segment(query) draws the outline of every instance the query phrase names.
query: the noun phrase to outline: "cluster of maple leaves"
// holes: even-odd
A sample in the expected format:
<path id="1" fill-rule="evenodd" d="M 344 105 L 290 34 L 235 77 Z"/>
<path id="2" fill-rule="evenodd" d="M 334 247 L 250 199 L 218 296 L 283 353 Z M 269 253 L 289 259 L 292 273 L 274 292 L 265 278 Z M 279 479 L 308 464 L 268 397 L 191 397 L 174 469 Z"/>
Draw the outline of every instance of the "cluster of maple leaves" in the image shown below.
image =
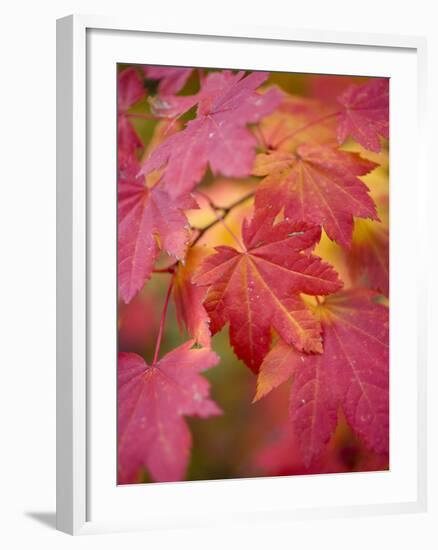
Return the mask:
<path id="1" fill-rule="evenodd" d="M 371 229 L 366 246 L 352 238 L 357 218 L 379 221 L 374 200 L 360 178 L 374 170 L 377 164 L 341 146 L 350 138 L 366 149 L 379 153 L 383 138 L 389 138 L 389 80 L 372 78 L 362 85 L 351 84 L 332 102 L 323 103 L 287 94 L 276 86 L 266 86 L 268 72 L 205 71 L 185 68 L 143 66 L 124 69 L 118 75 L 118 275 L 120 299 L 128 303 L 142 290 L 154 271 L 161 251 L 172 257 L 174 262 L 162 271 L 169 273 L 170 281 L 154 358 L 150 364 L 134 352 L 118 354 L 118 411 L 119 483 L 133 482 L 143 467 L 154 481 L 183 480 L 190 457 L 191 437 L 184 415 L 206 417 L 221 414 L 221 408 L 209 397 L 209 382 L 199 373 L 219 363 L 219 357 L 211 348 L 211 337 L 228 324 L 231 344 L 237 356 L 257 375 L 256 401 L 292 377 L 289 417 L 306 466 L 319 457 L 335 430 L 340 408 L 352 429 L 370 450 L 387 455 L 389 442 L 389 331 L 388 308 L 380 297 L 388 294 L 388 243 L 385 231 Z M 199 189 L 208 168 L 212 174 L 233 178 L 258 177 L 251 219 L 245 219 L 238 236 L 225 223 L 230 208 L 214 209 L 216 220 L 200 230 L 189 226 L 186 211 L 198 208 L 203 196 Z M 159 350 L 167 304 L 172 294 L 178 317 L 191 339 L 159 359 Z M 324 231 L 348 256 L 353 283 L 347 289 L 334 267 L 313 252 Z M 145 147 L 132 124 L 130 107 L 147 97 L 145 82 L 156 81 L 156 94 L 149 96 L 149 117 L 157 120 L 153 137 Z M 218 246 L 212 251 L 201 245 L 203 236 L 214 223 L 222 223 L 231 234 L 236 246 Z M 179 93 L 191 77 L 199 80 L 199 92 L 188 96 Z"/>

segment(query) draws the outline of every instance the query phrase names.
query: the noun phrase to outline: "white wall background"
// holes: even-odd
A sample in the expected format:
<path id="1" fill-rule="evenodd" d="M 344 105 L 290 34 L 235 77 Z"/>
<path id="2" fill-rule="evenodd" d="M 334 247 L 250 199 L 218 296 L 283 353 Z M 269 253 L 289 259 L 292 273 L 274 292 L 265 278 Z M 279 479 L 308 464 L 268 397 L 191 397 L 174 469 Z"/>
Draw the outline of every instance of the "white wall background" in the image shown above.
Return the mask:
<path id="1" fill-rule="evenodd" d="M 428 268 L 430 293 L 429 302 L 429 420 L 430 510 L 428 514 L 265 525 L 216 530 L 190 530 L 72 538 L 53 530 L 55 503 L 55 19 L 71 13 L 87 13 L 148 18 L 158 26 L 160 22 L 197 23 L 212 20 L 226 32 L 228 23 L 288 26 L 298 28 L 422 35 L 428 38 L 429 57 L 428 92 L 428 143 L 430 166 L 430 221 L 435 223 L 438 198 L 436 179 L 432 177 L 437 139 L 434 130 L 438 123 L 438 48 L 437 17 L 433 10 L 434 1 L 422 0 L 410 3 L 393 0 L 344 0 L 301 2 L 274 0 L 215 0 L 168 0 L 164 2 L 97 0 L 41 0 L 37 2 L 16 0 L 3 6 L 1 21 L 0 138 L 1 142 L 0 255 L 1 298 L 0 303 L 1 342 L 0 413 L 1 430 L 0 457 L 0 545 L 6 549 L 37 547 L 46 549 L 93 548 L 98 545 L 107 548 L 150 548 L 159 549 L 236 548 L 334 548 L 355 550 L 386 547 L 431 549 L 438 547 L 438 451 L 436 421 L 438 417 L 437 354 L 434 350 L 437 328 L 435 311 L 438 307 L 434 283 L 438 277 L 437 263 L 432 253 Z M 431 248 L 436 246 L 436 231 L 431 224 Z"/>

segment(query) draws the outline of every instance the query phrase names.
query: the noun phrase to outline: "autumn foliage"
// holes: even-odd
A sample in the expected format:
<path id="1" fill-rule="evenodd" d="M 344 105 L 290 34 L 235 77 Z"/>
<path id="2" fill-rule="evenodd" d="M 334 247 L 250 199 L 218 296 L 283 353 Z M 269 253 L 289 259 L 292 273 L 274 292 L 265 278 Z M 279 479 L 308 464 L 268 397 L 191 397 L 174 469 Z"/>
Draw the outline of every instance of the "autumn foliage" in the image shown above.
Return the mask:
<path id="1" fill-rule="evenodd" d="M 194 478 L 295 474 L 387 469 L 389 457 L 389 275 L 388 192 L 389 80 L 169 67 L 121 66 L 118 70 L 118 276 L 119 312 L 118 407 L 118 483 L 185 480 L 194 447 L 192 431 L 200 441 L 205 433 L 217 465 L 208 475 L 202 465 Z M 221 415 L 243 444 L 233 459 L 221 457 L 219 429 L 212 423 Z M 219 377 L 225 362 L 236 362 L 231 353 L 249 369 L 238 378 Z M 213 378 L 205 371 L 217 365 Z M 244 367 L 232 364 L 233 373 Z M 181 335 L 172 328 L 177 322 Z"/>

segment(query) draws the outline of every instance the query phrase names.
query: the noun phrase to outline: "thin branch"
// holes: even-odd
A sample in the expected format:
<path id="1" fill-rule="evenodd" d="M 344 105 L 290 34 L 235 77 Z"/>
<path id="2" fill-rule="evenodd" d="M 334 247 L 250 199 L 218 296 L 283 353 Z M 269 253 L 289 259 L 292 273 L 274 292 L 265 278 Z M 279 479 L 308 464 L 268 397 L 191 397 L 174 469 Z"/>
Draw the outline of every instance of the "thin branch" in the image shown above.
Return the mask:
<path id="1" fill-rule="evenodd" d="M 202 228 L 198 228 L 199 233 L 190 246 L 194 246 L 202 237 L 206 232 L 218 223 L 223 223 L 228 214 L 235 208 L 239 206 L 254 196 L 255 190 L 243 196 L 237 200 L 233 203 L 226 207 L 220 207 L 214 204 L 208 196 L 203 193 L 198 191 L 198 193 L 206 199 L 212 209 L 215 213 L 216 219 L 211 222 L 206 226 Z M 234 234 L 232 235 L 243 249 L 242 245 Z M 221 215 L 217 215 L 217 211 L 221 211 L 223 213 Z M 226 225 L 227 230 L 231 231 L 229 227 Z"/>
<path id="2" fill-rule="evenodd" d="M 203 236 L 207 231 L 219 223 L 221 223 L 232 210 L 245 202 L 254 196 L 255 190 L 243 196 L 227 207 L 222 207 L 215 205 L 207 195 L 199 191 L 196 191 L 206 199 L 215 211 L 222 211 L 222 214 L 216 217 L 212 222 L 201 228 L 192 227 L 192 229 L 198 231 L 198 234 L 192 242 L 190 246 L 193 247 Z M 175 261 L 174 263 L 166 267 L 153 269 L 153 273 L 160 274 L 173 274 L 179 262 Z"/>
<path id="3" fill-rule="evenodd" d="M 256 191 L 252 191 L 243 196 L 239 199 L 226 208 L 222 208 L 223 211 L 227 214 L 233 209 L 238 206 L 239 206 L 254 196 L 255 192 Z"/>
<path id="4" fill-rule="evenodd" d="M 225 210 L 225 209 L 215 204 L 211 198 L 205 193 L 203 191 L 197 190 L 196 189 L 196 193 L 206 201 L 210 207 L 211 208 L 215 210 Z"/>
<path id="5" fill-rule="evenodd" d="M 174 274 L 172 274 L 169 284 L 164 304 L 160 321 L 159 330 L 156 342 L 155 350 L 153 359 L 152 364 L 154 364 L 157 362 L 160 348 L 163 335 L 165 322 L 169 301 L 173 286 L 174 280 Z"/>
<path id="6" fill-rule="evenodd" d="M 153 269 L 153 273 L 160 274 L 165 274 L 170 273 L 170 274 L 174 272 L 174 266 L 175 266 L 177 262 L 176 262 L 167 267 Z"/>

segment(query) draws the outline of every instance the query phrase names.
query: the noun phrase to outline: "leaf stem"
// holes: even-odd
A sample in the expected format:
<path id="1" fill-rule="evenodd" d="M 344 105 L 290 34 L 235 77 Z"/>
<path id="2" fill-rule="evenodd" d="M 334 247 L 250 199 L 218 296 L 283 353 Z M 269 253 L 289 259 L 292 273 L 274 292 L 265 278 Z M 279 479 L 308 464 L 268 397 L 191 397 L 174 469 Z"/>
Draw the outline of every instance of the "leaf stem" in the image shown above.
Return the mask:
<path id="1" fill-rule="evenodd" d="M 157 362 L 160 348 L 164 330 L 165 321 L 167 313 L 169 301 L 173 286 L 174 280 L 174 274 L 172 271 L 172 275 L 169 284 L 164 304 L 161 316 L 158 335 L 157 337 L 154 355 L 152 363 L 153 365 Z"/>
<path id="2" fill-rule="evenodd" d="M 262 132 L 259 126 L 255 126 L 254 128 L 254 132 L 261 148 L 266 151 L 268 149 L 266 141 Z"/>
<path id="3" fill-rule="evenodd" d="M 303 131 L 315 125 L 324 121 L 335 117 L 340 114 L 340 111 L 337 111 L 317 118 L 300 127 L 284 137 L 278 142 L 277 142 L 275 147 L 277 148 L 283 144 L 286 141 Z"/>

